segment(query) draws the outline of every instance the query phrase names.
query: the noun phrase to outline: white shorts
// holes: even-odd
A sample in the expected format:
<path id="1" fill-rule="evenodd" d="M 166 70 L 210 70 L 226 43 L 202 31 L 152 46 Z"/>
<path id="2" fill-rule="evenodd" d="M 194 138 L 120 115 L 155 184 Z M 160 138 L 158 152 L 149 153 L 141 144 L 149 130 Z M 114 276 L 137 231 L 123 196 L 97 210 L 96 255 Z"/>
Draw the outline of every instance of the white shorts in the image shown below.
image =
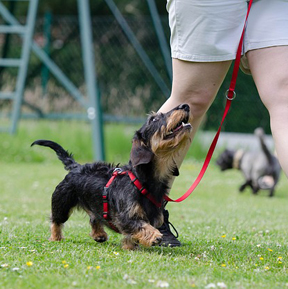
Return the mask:
<path id="1" fill-rule="evenodd" d="M 172 58 L 177 58 L 182 60 L 200 62 L 212 62 L 230 60 L 234 60 L 243 28 L 249 0 L 167 0 L 167 10 L 169 14 L 169 22 L 171 33 L 171 37 L 170 41 Z M 254 0 L 250 12 L 247 24 L 244 38 L 243 51 L 244 55 L 249 50 L 275 46 L 288 45 L 288 0 Z M 246 59 L 242 56 L 242 67 L 249 72 Z"/>

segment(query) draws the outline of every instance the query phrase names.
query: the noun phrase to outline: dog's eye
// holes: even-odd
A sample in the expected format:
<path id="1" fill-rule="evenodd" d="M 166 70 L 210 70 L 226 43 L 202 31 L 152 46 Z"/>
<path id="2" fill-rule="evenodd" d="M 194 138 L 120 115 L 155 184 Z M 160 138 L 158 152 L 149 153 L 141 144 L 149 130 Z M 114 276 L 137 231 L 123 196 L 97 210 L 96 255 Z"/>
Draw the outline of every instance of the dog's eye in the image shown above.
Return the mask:
<path id="1" fill-rule="evenodd" d="M 152 122 L 158 121 L 158 118 L 156 116 L 152 116 L 149 120 L 150 124 Z"/>

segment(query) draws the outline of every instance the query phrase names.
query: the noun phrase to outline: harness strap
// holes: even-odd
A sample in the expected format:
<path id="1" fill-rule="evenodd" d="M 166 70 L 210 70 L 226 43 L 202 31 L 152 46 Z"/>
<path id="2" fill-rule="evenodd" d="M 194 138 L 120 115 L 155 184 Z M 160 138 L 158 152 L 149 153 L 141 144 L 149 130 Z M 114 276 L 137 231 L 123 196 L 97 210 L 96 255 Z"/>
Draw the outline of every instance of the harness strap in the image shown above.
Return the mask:
<path id="1" fill-rule="evenodd" d="M 116 177 L 116 176 L 126 174 L 126 172 L 121 170 L 120 168 L 116 168 L 116 170 L 115 168 L 112 174 L 112 176 L 109 180 L 105 186 L 105 188 L 108 188 L 114 180 Z"/>
<path id="2" fill-rule="evenodd" d="M 144 188 L 139 180 L 131 171 L 122 171 L 122 169 L 118 168 L 116 168 L 113 172 L 111 177 L 105 186 L 104 189 L 102 199 L 103 197 L 103 218 L 107 220 L 109 220 L 109 216 L 108 212 L 109 210 L 108 205 L 108 201 L 107 190 L 117 176 L 122 175 L 128 174 L 129 177 L 131 181 L 137 188 L 141 194 L 150 200 L 153 204 L 159 208 L 160 208 L 162 204 L 156 201 L 152 195 L 148 192 L 146 188 Z M 110 227 L 114 230 L 117 228 L 110 222 L 108 222 Z"/>
<path id="3" fill-rule="evenodd" d="M 223 123 L 231 105 L 232 100 L 234 99 L 236 95 L 235 90 L 236 82 L 238 74 L 241 57 L 242 48 L 245 29 L 248 17 L 251 7 L 253 0 L 250 0 L 244 25 L 237 51 L 235 60 L 233 70 L 232 76 L 229 89 L 227 90 L 226 97 L 227 98 L 223 116 L 220 125 L 216 134 L 209 149 L 203 165 L 198 176 L 194 182 L 185 194 L 178 199 L 174 200 L 165 195 L 164 198 L 166 201 L 175 202 L 181 202 L 187 198 L 194 190 L 200 182 L 203 176 L 207 169 L 214 151 L 218 140 Z"/>
<path id="4" fill-rule="evenodd" d="M 109 220 L 108 210 L 109 211 L 108 205 L 108 201 L 107 190 L 108 188 L 116 177 L 117 176 L 121 174 L 125 174 L 118 168 L 117 168 L 113 171 L 112 176 L 107 183 L 104 188 L 102 199 L 103 199 L 103 218 L 108 221 L 109 227 L 116 232 L 119 233 L 119 232 L 118 228 Z"/>
<path id="5" fill-rule="evenodd" d="M 151 201 L 156 207 L 160 208 L 162 204 L 156 201 L 154 197 L 148 192 L 146 188 L 143 187 L 141 183 L 131 171 L 128 171 L 128 174 L 130 178 L 132 183 L 135 185 L 142 195 L 143 195 Z"/>

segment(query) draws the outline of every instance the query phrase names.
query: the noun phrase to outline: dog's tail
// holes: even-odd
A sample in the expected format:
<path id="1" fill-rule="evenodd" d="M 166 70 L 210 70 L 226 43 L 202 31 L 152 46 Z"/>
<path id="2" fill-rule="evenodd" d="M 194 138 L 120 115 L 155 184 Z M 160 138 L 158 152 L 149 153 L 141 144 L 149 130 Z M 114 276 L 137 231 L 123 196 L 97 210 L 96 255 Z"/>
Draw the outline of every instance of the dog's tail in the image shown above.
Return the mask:
<path id="1" fill-rule="evenodd" d="M 79 164 L 74 160 L 73 155 L 66 151 L 58 144 L 52 141 L 46 140 L 36 140 L 30 145 L 32 146 L 36 144 L 37 145 L 49 147 L 55 151 L 59 159 L 60 160 L 61 160 L 64 165 L 66 170 L 70 170 L 78 166 Z"/>
<path id="2" fill-rule="evenodd" d="M 264 140 L 264 138 L 265 134 L 263 129 L 259 127 L 255 129 L 254 134 L 259 138 L 262 150 L 267 158 L 268 161 L 270 165 L 271 164 L 273 163 L 273 156 L 269 149 L 268 148 Z"/>

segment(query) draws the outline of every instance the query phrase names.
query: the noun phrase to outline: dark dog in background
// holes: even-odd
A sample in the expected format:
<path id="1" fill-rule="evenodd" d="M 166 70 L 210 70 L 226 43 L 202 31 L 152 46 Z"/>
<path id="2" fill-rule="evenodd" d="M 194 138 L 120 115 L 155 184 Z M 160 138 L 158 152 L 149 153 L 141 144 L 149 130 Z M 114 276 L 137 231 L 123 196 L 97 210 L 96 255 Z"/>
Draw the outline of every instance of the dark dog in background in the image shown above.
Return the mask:
<path id="1" fill-rule="evenodd" d="M 102 162 L 81 165 L 76 162 L 71 155 L 55 142 L 44 140 L 37 140 L 31 146 L 36 144 L 49 147 L 54 150 L 61 161 L 69 172 L 56 188 L 52 196 L 51 231 L 50 241 L 59 241 L 63 239 L 62 232 L 63 225 L 68 219 L 74 208 L 82 208 L 89 216 L 92 229 L 91 236 L 96 242 L 104 242 L 109 238 L 104 230 L 104 225 L 112 227 L 124 235 L 123 244 L 123 249 L 134 249 L 138 243 L 147 247 L 158 244 L 161 240 L 162 235 L 157 229 L 163 222 L 163 196 L 168 193 L 168 184 L 171 177 L 179 174 L 174 158 L 187 142 L 191 140 L 191 128 L 190 122 L 192 118 L 189 105 L 183 104 L 166 113 L 154 113 L 149 116 L 146 122 L 135 134 L 132 141 L 132 147 L 129 164 L 120 167 Z M 150 199 L 141 193 L 125 172 L 132 172 L 150 195 Z M 103 216 L 103 194 L 107 195 L 107 201 L 109 209 L 109 222 Z M 118 174 L 109 187 L 104 190 L 105 186 L 110 179 L 115 169 L 123 173 Z M 151 200 L 151 198 L 161 205 L 157 207 Z"/>
<path id="2" fill-rule="evenodd" d="M 244 176 L 245 181 L 238 190 L 241 192 L 248 186 L 251 187 L 253 194 L 257 194 L 260 189 L 269 190 L 269 195 L 270 197 L 274 196 L 274 191 L 279 179 L 281 170 L 280 165 L 278 160 L 269 150 L 264 140 L 264 132 L 262 128 L 257 128 L 254 133 L 259 139 L 261 147 L 261 150 L 257 152 L 252 152 L 241 150 L 232 150 L 226 149 L 218 158 L 216 163 L 222 171 L 229 169 L 236 169 L 241 170 Z"/>

